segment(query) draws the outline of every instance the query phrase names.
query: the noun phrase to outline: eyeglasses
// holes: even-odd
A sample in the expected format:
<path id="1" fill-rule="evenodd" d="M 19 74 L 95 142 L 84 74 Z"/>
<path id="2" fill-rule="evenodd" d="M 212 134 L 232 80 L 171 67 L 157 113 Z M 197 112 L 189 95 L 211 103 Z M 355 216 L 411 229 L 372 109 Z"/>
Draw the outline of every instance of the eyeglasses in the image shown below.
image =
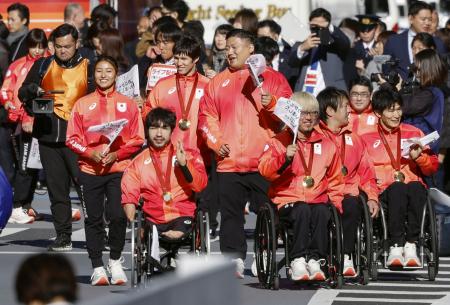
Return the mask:
<path id="1" fill-rule="evenodd" d="M 351 92 L 350 95 L 351 98 L 359 98 L 357 97 L 364 98 L 368 98 L 370 97 L 370 93 L 368 92 Z"/>
<path id="2" fill-rule="evenodd" d="M 319 112 L 317 111 L 301 111 L 301 112 L 300 116 L 303 117 L 309 116 L 313 117 L 317 117 L 319 114 Z"/>

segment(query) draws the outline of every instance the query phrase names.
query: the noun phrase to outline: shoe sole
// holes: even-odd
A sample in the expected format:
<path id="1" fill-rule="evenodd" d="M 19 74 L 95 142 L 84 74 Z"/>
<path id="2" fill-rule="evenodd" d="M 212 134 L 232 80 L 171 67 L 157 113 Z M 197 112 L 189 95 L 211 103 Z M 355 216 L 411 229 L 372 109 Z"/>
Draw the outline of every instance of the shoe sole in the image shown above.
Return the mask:
<path id="1" fill-rule="evenodd" d="M 124 285 L 128 282 L 125 280 L 118 280 L 113 282 L 111 279 L 111 284 L 114 285 Z"/>
<path id="2" fill-rule="evenodd" d="M 309 279 L 313 281 L 324 281 L 325 279 L 325 278 L 324 274 L 319 273 L 315 273 L 317 274 L 311 275 Z"/>
<path id="3" fill-rule="evenodd" d="M 35 221 L 34 217 L 32 220 L 25 222 L 13 220 L 9 219 L 11 220 L 8 220 L 8 223 L 15 224 L 30 224 L 34 222 Z"/>
<path id="4" fill-rule="evenodd" d="M 92 286 L 109 286 L 109 282 L 107 278 L 103 278 L 99 279 L 96 283 L 91 283 Z"/>
<path id="5" fill-rule="evenodd" d="M 404 266 L 403 262 L 399 259 L 395 259 L 390 263 L 391 264 L 387 263 L 387 266 L 394 267 L 402 267 Z"/>
<path id="6" fill-rule="evenodd" d="M 240 279 L 244 279 L 244 275 L 238 272 L 235 272 L 235 274 L 236 278 Z"/>
<path id="7" fill-rule="evenodd" d="M 406 261 L 404 266 L 409 267 L 421 267 L 421 264 L 415 259 L 410 259 Z"/>
<path id="8" fill-rule="evenodd" d="M 72 247 L 67 247 L 65 248 L 49 248 L 48 251 L 53 252 L 67 252 L 72 250 Z"/>
<path id="9" fill-rule="evenodd" d="M 309 275 L 307 274 L 304 275 L 299 277 L 293 277 L 291 274 L 291 279 L 294 281 L 305 281 L 309 280 Z"/>
<path id="10" fill-rule="evenodd" d="M 356 271 L 352 268 L 347 268 L 349 269 L 344 269 L 343 275 L 345 276 L 343 277 L 355 277 L 356 275 Z"/>

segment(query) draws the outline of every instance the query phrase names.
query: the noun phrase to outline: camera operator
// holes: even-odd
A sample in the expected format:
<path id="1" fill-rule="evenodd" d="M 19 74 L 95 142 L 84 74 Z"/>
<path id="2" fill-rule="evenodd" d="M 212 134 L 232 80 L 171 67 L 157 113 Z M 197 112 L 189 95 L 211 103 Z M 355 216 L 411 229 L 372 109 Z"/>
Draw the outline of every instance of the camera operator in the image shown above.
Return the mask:
<path id="1" fill-rule="evenodd" d="M 294 44 L 289 60 L 289 65 L 300 68 L 300 74 L 295 86 L 295 91 L 305 91 L 316 96 L 321 90 L 330 85 L 346 91 L 346 84 L 343 71 L 343 63 L 350 49 L 350 43 L 347 37 L 338 27 L 334 27 L 331 23 L 331 14 L 326 10 L 322 8 L 318 8 L 311 12 L 309 19 L 311 34 L 304 42 Z"/>

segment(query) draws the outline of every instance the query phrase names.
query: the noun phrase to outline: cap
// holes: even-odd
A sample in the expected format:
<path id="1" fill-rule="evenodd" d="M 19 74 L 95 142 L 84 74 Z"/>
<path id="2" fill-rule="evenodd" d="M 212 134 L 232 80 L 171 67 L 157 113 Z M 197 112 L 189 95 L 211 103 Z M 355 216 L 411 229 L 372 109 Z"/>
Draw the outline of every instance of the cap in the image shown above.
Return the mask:
<path id="1" fill-rule="evenodd" d="M 380 19 L 381 18 L 375 15 L 356 15 L 356 18 L 358 18 L 359 26 L 359 30 L 363 32 L 373 30 L 371 29 L 375 28 L 378 23 L 378 22 Z"/>

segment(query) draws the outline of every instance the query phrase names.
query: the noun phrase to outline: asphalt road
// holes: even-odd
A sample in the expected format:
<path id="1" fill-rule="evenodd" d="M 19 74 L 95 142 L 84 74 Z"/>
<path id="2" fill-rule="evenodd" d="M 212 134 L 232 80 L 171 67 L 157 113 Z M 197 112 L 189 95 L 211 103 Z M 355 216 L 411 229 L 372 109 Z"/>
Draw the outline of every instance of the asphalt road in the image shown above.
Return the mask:
<path id="1" fill-rule="evenodd" d="M 381 304 L 385 305 L 394 304 L 450 304 L 450 258 L 441 258 L 441 265 L 440 272 L 435 282 L 427 281 L 425 271 L 401 272 L 394 272 L 380 270 L 379 281 L 370 283 L 366 286 L 349 282 L 340 290 L 331 289 L 325 285 L 307 285 L 293 283 L 286 279 L 283 271 L 281 275 L 280 290 L 276 291 L 262 289 L 257 279 L 251 276 L 250 268 L 252 260 L 253 243 L 250 237 L 256 219 L 255 215 L 249 215 L 246 224 L 249 233 L 248 246 L 249 251 L 246 262 L 246 276 L 244 280 L 239 280 L 239 289 L 236 293 L 240 296 L 241 304 L 249 305 L 258 304 L 296 305 L 307 304 L 321 305 L 330 304 L 338 305 L 347 304 L 363 304 L 368 305 Z M 0 238 L 0 305 L 18 304 L 15 299 L 14 290 L 15 274 L 20 263 L 26 256 L 44 251 L 55 237 L 50 213 L 48 195 L 35 197 L 34 207 L 45 215 L 45 220 L 26 225 L 7 225 Z M 128 294 L 133 293 L 129 286 L 117 286 L 95 287 L 90 286 L 91 265 L 85 249 L 85 239 L 83 225 L 83 221 L 73 223 L 73 250 L 64 254 L 71 260 L 75 268 L 80 289 L 79 296 L 80 301 L 104 297 L 112 294 L 125 301 Z M 128 232 L 124 253 L 126 269 L 130 267 L 130 245 Z M 218 241 L 213 241 L 212 246 L 212 255 L 220 255 Z M 105 251 L 103 260 L 107 262 L 108 256 Z M 75 203 L 72 207 L 80 207 Z"/>

